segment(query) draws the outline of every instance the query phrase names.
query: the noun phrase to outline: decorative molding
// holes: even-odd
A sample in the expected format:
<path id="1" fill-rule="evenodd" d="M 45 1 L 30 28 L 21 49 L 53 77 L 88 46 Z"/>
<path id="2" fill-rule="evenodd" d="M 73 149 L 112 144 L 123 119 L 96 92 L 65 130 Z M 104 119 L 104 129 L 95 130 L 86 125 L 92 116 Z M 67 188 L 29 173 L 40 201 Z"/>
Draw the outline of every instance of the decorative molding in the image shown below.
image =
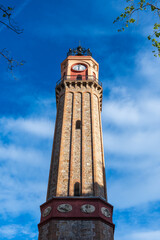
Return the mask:
<path id="1" fill-rule="evenodd" d="M 84 213 L 89 213 L 87 214 L 92 213 L 95 211 L 95 206 L 90 204 L 85 204 L 81 206 L 81 211 Z"/>
<path id="2" fill-rule="evenodd" d="M 108 218 L 111 217 L 111 214 L 108 208 L 104 207 L 102 207 L 101 210 L 102 214 L 106 217 Z"/>
<path id="3" fill-rule="evenodd" d="M 42 215 L 44 217 L 48 216 L 50 213 L 52 209 L 52 208 L 53 207 L 49 206 L 43 210 Z"/>
<path id="4" fill-rule="evenodd" d="M 72 205 L 68 204 L 60 204 L 57 208 L 58 211 L 64 213 L 66 213 L 72 211 Z"/>
<path id="5" fill-rule="evenodd" d="M 58 107 L 59 99 L 63 93 L 64 94 L 67 89 L 73 93 L 77 92 L 85 92 L 85 90 L 90 89 L 94 89 L 96 94 L 99 99 L 100 109 L 102 112 L 102 101 L 103 91 L 102 86 L 100 86 L 98 82 L 93 80 L 64 80 L 66 81 L 62 81 L 57 85 L 55 90 L 56 94 L 56 102 Z M 78 86 L 78 90 L 77 88 Z M 85 89 L 83 89 L 84 87 Z"/>

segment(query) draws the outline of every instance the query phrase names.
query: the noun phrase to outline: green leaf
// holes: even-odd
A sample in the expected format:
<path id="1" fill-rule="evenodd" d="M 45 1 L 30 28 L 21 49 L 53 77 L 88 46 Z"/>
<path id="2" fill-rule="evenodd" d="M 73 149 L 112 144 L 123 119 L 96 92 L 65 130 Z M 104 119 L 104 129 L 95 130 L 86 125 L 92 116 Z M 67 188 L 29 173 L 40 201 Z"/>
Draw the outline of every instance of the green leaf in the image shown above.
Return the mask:
<path id="1" fill-rule="evenodd" d="M 129 21 L 129 23 L 134 23 L 135 21 L 135 19 L 131 18 Z"/>
<path id="2" fill-rule="evenodd" d="M 151 35 L 149 35 L 148 38 L 148 40 L 151 40 Z"/>
<path id="3" fill-rule="evenodd" d="M 158 29 L 158 24 L 156 24 L 158 23 L 154 24 L 154 28 L 152 29 Z"/>
<path id="4" fill-rule="evenodd" d="M 160 33 L 156 32 L 155 31 L 155 36 L 158 37 L 160 36 Z"/>
<path id="5" fill-rule="evenodd" d="M 3 17 L 6 17 L 6 14 L 3 14 Z"/>
<path id="6" fill-rule="evenodd" d="M 9 7 L 8 6 L 8 10 L 13 10 L 13 8 Z"/>

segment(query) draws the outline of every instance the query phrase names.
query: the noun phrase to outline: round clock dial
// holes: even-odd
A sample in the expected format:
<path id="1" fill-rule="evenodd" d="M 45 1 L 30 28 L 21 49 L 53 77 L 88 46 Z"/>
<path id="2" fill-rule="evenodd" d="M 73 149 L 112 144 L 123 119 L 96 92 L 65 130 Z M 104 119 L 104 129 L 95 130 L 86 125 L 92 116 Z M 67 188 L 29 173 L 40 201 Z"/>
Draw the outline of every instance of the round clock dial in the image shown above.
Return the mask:
<path id="1" fill-rule="evenodd" d="M 69 204 L 62 204 L 58 206 L 57 209 L 59 212 L 68 212 L 72 211 L 72 206 Z"/>
<path id="2" fill-rule="evenodd" d="M 49 215 L 52 209 L 50 205 L 48 208 L 47 206 L 46 210 L 45 208 L 42 214 L 43 217 L 45 217 Z"/>
<path id="3" fill-rule="evenodd" d="M 91 213 L 95 211 L 95 206 L 88 204 L 83 205 L 81 207 L 81 211 L 85 213 Z"/>
<path id="4" fill-rule="evenodd" d="M 84 71 L 86 68 L 87 67 L 81 64 L 76 64 L 78 65 L 74 65 L 72 68 L 73 70 L 78 71 Z"/>
<path id="5" fill-rule="evenodd" d="M 107 208 L 103 207 L 101 209 L 102 214 L 106 217 L 111 217 L 111 213 L 110 212 Z"/>

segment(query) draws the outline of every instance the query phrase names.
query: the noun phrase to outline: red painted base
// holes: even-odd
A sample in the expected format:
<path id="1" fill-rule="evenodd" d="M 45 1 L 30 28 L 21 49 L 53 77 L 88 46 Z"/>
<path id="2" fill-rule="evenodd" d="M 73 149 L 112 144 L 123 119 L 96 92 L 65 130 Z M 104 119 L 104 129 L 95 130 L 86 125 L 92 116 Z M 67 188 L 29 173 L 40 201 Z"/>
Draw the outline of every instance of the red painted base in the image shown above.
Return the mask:
<path id="1" fill-rule="evenodd" d="M 100 220 L 111 226 L 114 229 L 115 226 L 112 221 L 113 207 L 113 206 L 103 199 L 99 197 L 53 197 L 53 198 L 49 200 L 40 206 L 41 212 L 41 218 L 40 222 L 38 226 L 39 227 L 52 219 L 61 220 Z M 91 205 L 93 209 L 89 212 L 83 210 L 84 205 Z M 63 208 L 64 205 L 62 205 L 62 207 L 59 211 L 59 207 L 61 204 L 67 204 L 71 209 L 68 211 L 64 209 Z"/>

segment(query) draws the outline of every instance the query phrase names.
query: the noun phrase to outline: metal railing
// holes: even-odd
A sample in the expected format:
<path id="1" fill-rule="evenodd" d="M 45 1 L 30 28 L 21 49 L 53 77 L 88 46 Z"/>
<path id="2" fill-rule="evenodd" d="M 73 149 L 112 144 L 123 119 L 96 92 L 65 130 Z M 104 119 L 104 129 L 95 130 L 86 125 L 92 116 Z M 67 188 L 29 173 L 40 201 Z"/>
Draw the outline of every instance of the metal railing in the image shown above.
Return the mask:
<path id="1" fill-rule="evenodd" d="M 93 75 L 83 75 L 79 74 L 77 75 L 67 75 L 63 76 L 60 80 L 56 82 L 56 86 L 60 84 L 61 83 L 65 82 L 66 81 L 83 81 L 81 82 L 86 81 L 93 81 L 97 83 L 101 86 L 102 86 L 102 82 L 101 82 Z"/>

